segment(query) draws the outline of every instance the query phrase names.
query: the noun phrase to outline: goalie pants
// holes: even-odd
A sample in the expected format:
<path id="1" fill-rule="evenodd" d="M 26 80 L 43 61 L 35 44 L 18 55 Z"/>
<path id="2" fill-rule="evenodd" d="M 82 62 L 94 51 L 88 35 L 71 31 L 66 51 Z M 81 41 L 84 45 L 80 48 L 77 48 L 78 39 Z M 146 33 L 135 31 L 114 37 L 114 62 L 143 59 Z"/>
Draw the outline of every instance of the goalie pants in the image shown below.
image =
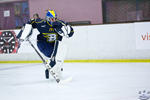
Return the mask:
<path id="1" fill-rule="evenodd" d="M 37 45 L 39 49 L 46 57 L 50 58 L 52 54 L 52 53 L 57 51 L 58 46 L 58 42 L 53 43 L 49 43 L 45 41 L 39 41 L 38 40 Z M 56 43 L 57 45 L 55 45 Z M 54 46 L 55 46 L 56 47 L 54 47 Z M 55 48 L 55 51 L 54 49 Z"/>

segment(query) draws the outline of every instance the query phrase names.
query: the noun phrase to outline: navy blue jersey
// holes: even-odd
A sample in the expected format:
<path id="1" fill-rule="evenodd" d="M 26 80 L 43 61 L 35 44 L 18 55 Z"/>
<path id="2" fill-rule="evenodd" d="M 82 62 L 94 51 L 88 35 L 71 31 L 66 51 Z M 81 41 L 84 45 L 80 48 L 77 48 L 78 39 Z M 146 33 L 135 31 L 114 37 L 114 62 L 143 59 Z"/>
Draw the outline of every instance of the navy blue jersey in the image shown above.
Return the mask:
<path id="1" fill-rule="evenodd" d="M 44 19 L 42 19 L 38 18 L 38 19 L 35 20 L 35 19 L 28 21 L 27 25 L 28 24 L 31 24 L 33 28 L 37 28 L 37 30 L 41 33 L 37 35 L 37 45 L 39 49 L 44 55 L 48 57 L 55 56 L 55 54 L 56 54 L 59 42 L 57 41 L 61 41 L 63 37 L 57 33 L 60 29 L 61 31 L 62 26 L 66 25 L 68 24 L 60 20 L 56 19 L 56 21 L 52 23 Z M 71 29 L 71 31 L 68 35 L 69 37 L 73 37 L 72 36 L 74 33 L 73 29 L 70 25 Z M 22 29 L 17 36 L 17 38 L 20 38 L 22 34 L 22 30 L 23 31 Z M 33 33 L 31 32 L 32 33 L 27 36 L 29 36 Z"/>
<path id="2" fill-rule="evenodd" d="M 41 19 L 39 18 L 35 20 L 31 20 L 27 23 L 30 24 L 31 24 L 33 28 L 37 28 L 37 30 L 41 33 L 37 36 L 37 40 L 40 41 L 45 41 L 51 43 L 52 43 L 56 40 L 62 41 L 60 40 L 62 40 L 62 36 L 59 35 L 55 30 L 55 28 L 60 28 L 60 30 L 62 26 L 66 24 L 65 22 L 64 24 L 64 22 L 60 20 L 56 20 L 55 22 L 51 23 L 45 20 L 46 19 Z"/>

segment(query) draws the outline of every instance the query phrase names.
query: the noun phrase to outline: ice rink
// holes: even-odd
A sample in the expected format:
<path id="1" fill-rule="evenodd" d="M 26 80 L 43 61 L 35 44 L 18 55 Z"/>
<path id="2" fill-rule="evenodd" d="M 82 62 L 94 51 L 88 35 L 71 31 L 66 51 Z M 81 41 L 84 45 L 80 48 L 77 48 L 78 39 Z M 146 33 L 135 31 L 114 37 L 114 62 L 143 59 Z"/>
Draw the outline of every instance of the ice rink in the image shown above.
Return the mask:
<path id="1" fill-rule="evenodd" d="M 139 100 L 139 91 L 144 91 L 142 90 L 150 91 L 150 63 L 64 63 L 63 68 L 64 66 L 64 70 L 63 74 L 65 77 L 70 76 L 74 77 L 73 78 L 71 82 L 64 84 L 58 84 L 54 81 L 52 77 L 48 80 L 45 79 L 45 73 L 44 75 L 45 69 L 43 65 L 44 64 L 0 64 L 0 99 L 3 100 Z"/>

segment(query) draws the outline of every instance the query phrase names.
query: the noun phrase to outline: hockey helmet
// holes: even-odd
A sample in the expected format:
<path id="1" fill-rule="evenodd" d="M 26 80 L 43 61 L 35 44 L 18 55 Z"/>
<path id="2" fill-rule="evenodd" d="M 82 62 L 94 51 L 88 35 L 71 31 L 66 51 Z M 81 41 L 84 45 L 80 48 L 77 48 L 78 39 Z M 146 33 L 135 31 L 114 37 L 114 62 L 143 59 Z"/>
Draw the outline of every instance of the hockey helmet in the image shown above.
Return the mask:
<path id="1" fill-rule="evenodd" d="M 57 15 L 55 11 L 53 10 L 48 10 L 46 14 L 46 17 L 49 18 L 57 18 Z"/>

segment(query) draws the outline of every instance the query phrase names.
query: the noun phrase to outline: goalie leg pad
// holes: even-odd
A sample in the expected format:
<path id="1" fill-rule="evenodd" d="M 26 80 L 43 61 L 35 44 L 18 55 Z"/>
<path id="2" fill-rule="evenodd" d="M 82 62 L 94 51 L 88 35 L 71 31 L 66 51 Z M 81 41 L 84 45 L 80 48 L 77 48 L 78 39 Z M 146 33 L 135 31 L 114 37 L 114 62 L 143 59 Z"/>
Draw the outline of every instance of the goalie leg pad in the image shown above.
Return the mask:
<path id="1" fill-rule="evenodd" d="M 55 57 L 52 58 L 50 62 L 50 65 L 52 68 L 49 70 L 57 75 L 55 76 L 61 78 L 62 71 L 62 67 L 66 53 L 67 49 L 66 50 L 66 46 L 64 42 L 59 42 L 59 43 Z M 52 63 L 54 66 L 52 67 Z"/>

